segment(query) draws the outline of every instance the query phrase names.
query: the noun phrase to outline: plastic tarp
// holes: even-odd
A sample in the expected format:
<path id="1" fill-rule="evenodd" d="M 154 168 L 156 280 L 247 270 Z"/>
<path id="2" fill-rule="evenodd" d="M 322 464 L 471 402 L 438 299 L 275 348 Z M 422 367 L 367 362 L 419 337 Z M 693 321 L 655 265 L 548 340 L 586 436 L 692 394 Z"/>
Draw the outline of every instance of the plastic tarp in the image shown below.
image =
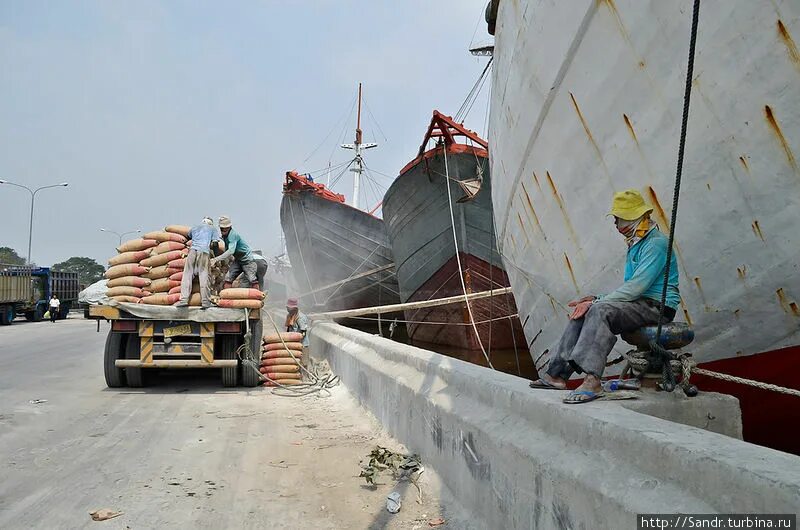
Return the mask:
<path id="1" fill-rule="evenodd" d="M 247 312 L 243 309 L 221 308 L 214 306 L 205 310 L 199 307 L 181 307 L 144 304 L 137 304 L 118 301 L 106 298 L 102 304 L 115 307 L 137 317 L 154 320 L 189 320 L 195 322 L 205 322 L 209 323 L 220 322 L 236 322 L 245 320 Z"/>
<path id="2" fill-rule="evenodd" d="M 78 296 L 78 300 L 80 303 L 93 304 L 98 304 L 107 302 L 109 300 L 106 296 L 108 280 L 104 279 L 90 285 L 80 292 Z"/>

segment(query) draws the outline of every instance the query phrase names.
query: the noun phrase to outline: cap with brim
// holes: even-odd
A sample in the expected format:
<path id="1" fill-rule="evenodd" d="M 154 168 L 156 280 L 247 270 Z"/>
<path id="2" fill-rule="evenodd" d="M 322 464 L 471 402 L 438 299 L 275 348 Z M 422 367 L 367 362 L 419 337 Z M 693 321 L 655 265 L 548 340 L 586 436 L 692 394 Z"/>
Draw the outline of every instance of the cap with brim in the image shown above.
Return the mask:
<path id="1" fill-rule="evenodd" d="M 628 221 L 633 221 L 653 211 L 652 207 L 646 203 L 640 193 L 634 189 L 630 189 L 621 192 L 615 193 L 613 198 L 611 211 L 607 214 Z"/>
<path id="2" fill-rule="evenodd" d="M 298 306 L 298 300 L 295 298 L 289 298 L 286 303 L 286 307 L 293 308 L 297 308 Z"/>
<path id="3" fill-rule="evenodd" d="M 222 228 L 230 228 L 232 225 L 230 218 L 227 216 L 220 216 L 219 219 L 219 227 Z"/>

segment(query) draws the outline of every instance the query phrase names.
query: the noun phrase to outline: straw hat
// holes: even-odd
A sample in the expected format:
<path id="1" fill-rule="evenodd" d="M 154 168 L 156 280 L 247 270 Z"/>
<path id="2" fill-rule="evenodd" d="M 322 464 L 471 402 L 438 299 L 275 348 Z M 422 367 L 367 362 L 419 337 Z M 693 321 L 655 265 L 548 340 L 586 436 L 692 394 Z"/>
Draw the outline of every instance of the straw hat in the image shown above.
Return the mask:
<path id="1" fill-rule="evenodd" d="M 230 228 L 232 225 L 230 218 L 224 215 L 219 217 L 219 228 Z"/>

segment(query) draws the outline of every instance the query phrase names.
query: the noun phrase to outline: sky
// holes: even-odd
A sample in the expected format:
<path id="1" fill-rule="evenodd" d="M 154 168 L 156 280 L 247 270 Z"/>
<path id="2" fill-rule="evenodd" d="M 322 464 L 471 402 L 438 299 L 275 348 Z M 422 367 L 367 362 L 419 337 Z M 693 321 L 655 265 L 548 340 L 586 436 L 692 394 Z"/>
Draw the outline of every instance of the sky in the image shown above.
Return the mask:
<path id="1" fill-rule="evenodd" d="M 386 190 L 396 172 L 415 156 L 434 109 L 454 116 L 488 60 L 468 54 L 468 47 L 490 43 L 483 16 L 486 0 L 447 0 L 361 1 L 305 0 L 212 2 L 208 1 L 73 1 L 0 0 L 0 178 L 33 188 L 67 181 L 70 186 L 44 190 L 36 195 L 31 260 L 46 266 L 74 256 L 88 256 L 102 263 L 113 254 L 118 237 L 99 231 L 157 230 L 168 224 L 196 224 L 205 216 L 228 215 L 249 245 L 271 256 L 281 252 L 279 210 L 283 177 L 287 170 L 313 171 L 348 160 L 348 153 L 336 145 L 353 141 L 355 122 L 353 105 L 359 81 L 364 84 L 363 139 L 381 144 L 364 155 L 373 179 Z M 23 256 L 27 253 L 30 195 L 24 190 L 0 184 L 0 246 L 10 246 Z M 464 124 L 485 136 L 488 82 Z M 375 206 L 383 193 L 370 181 L 363 184 L 362 206 Z M 345 173 L 334 189 L 351 197 L 352 177 Z"/>

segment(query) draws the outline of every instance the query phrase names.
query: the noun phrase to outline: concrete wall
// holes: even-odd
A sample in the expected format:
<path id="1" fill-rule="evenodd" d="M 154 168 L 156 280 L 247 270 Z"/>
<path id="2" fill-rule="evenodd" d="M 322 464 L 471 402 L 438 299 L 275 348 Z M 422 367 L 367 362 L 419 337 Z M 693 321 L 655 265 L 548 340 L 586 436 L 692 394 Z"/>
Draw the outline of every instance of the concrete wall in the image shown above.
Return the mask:
<path id="1" fill-rule="evenodd" d="M 688 513 L 732 512 L 783 513 L 796 511 L 800 497 L 800 457 L 748 444 L 735 438 L 643 414 L 616 402 L 596 402 L 577 406 L 561 404 L 562 392 L 530 390 L 525 380 L 326 322 L 314 324 L 310 333 L 312 356 L 327 359 L 344 384 L 383 424 L 389 433 L 421 456 L 425 465 L 433 466 L 464 505 L 489 528 L 632 528 L 637 513 L 679 512 Z M 734 398 L 708 396 L 685 402 L 695 410 L 684 416 L 713 423 L 709 416 L 696 412 L 705 407 L 715 417 L 729 415 L 737 408 Z M 717 428 L 737 435 L 737 420 L 731 417 Z M 677 392 L 660 412 L 666 416 L 674 413 Z M 650 403 L 643 407 L 653 414 L 658 407 Z"/>

